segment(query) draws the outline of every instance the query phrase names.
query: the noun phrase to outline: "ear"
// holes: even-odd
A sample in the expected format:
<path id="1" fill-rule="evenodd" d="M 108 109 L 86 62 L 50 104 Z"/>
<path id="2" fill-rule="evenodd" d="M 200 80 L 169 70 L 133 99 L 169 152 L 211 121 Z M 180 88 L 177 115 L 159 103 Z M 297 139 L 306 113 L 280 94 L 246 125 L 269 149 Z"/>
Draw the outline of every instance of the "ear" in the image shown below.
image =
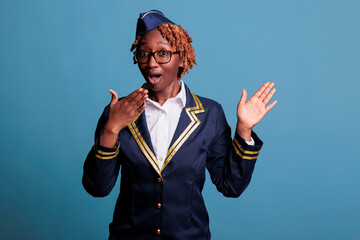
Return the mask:
<path id="1" fill-rule="evenodd" d="M 180 62 L 179 67 L 182 68 L 184 67 L 183 61 L 181 59 Z"/>

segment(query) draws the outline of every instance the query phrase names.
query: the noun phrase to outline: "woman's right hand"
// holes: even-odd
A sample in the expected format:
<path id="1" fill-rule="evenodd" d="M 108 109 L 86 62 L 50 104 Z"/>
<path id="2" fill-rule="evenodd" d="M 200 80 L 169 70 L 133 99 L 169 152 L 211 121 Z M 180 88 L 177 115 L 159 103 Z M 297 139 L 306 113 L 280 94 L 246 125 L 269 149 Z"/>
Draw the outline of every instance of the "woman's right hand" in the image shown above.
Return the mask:
<path id="1" fill-rule="evenodd" d="M 137 118 L 144 110 L 146 106 L 144 102 L 148 97 L 148 89 L 139 88 L 130 94 L 126 97 L 118 101 L 118 94 L 113 90 L 109 88 L 109 92 L 113 95 L 111 101 L 109 105 L 109 117 L 104 127 L 101 137 L 101 145 L 111 148 L 115 146 L 119 132 Z"/>

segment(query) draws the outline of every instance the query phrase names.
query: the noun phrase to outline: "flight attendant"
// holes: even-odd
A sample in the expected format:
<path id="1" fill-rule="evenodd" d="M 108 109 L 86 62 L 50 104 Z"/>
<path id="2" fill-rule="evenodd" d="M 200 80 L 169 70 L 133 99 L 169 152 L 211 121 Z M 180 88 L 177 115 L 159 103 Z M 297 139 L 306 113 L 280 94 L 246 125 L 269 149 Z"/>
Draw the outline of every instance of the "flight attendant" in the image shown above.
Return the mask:
<path id="1" fill-rule="evenodd" d="M 137 24 L 136 37 L 131 49 L 134 53 L 134 63 L 138 65 L 145 81 L 144 85 L 127 96 L 120 99 L 114 90 L 109 90 L 113 98 L 100 117 L 95 133 L 95 141 L 84 163 L 83 186 L 91 196 L 100 197 L 108 195 L 114 186 L 121 167 L 121 185 L 110 229 L 109 240 L 134 239 L 139 240 L 148 239 L 197 240 L 211 239 L 208 215 L 201 192 L 205 181 L 205 169 L 208 169 L 212 181 L 216 186 L 217 190 L 227 197 L 238 197 L 249 184 L 262 143 L 252 129 L 278 101 L 269 103 L 275 92 L 274 83 L 266 82 L 248 101 L 246 91 L 242 89 L 242 95 L 237 108 L 237 121 L 235 135 L 231 139 L 231 131 L 228 125 L 221 105 L 213 100 L 199 96 L 192 92 L 181 79 L 196 63 L 194 50 L 191 44 L 192 40 L 185 29 L 170 20 L 156 9 L 140 14 Z"/>

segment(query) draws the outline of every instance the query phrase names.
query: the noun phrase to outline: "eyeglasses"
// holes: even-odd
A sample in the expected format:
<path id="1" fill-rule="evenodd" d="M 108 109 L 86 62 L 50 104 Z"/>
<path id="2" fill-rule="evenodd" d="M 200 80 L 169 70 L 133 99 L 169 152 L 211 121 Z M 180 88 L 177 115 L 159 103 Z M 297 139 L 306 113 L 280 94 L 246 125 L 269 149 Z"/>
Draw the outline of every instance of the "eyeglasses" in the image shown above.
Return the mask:
<path id="1" fill-rule="evenodd" d="M 134 62 L 137 63 L 147 63 L 152 55 L 153 56 L 154 56 L 155 61 L 160 64 L 164 64 L 170 62 L 171 60 L 172 54 L 177 54 L 180 52 L 173 52 L 164 50 L 160 50 L 160 51 L 151 52 L 145 51 L 135 51 L 134 54 Z"/>

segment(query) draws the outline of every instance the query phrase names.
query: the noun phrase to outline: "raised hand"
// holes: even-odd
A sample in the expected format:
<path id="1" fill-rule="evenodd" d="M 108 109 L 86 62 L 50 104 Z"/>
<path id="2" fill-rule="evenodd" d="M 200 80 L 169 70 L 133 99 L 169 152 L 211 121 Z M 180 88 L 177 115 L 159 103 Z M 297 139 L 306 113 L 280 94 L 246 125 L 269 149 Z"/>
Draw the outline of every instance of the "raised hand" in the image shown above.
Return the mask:
<path id="1" fill-rule="evenodd" d="M 118 94 L 113 90 L 109 88 L 109 92 L 113 95 L 111 101 L 109 105 L 109 117 L 104 127 L 101 137 L 101 145 L 108 147 L 115 147 L 117 139 L 119 133 L 123 128 L 127 126 L 139 116 L 147 105 L 143 102 L 148 98 L 148 89 L 139 88 L 130 94 L 126 97 L 118 101 Z"/>
<path id="2" fill-rule="evenodd" d="M 269 111 L 277 104 L 277 100 L 273 101 L 271 104 L 267 105 L 273 96 L 276 90 L 274 87 L 275 83 L 266 82 L 249 100 L 246 101 L 247 93 L 245 89 L 243 89 L 241 98 L 238 104 L 237 111 L 237 116 L 238 120 L 237 125 L 237 131 L 240 136 L 249 142 L 251 139 L 251 133 L 252 129 L 266 114 Z"/>

